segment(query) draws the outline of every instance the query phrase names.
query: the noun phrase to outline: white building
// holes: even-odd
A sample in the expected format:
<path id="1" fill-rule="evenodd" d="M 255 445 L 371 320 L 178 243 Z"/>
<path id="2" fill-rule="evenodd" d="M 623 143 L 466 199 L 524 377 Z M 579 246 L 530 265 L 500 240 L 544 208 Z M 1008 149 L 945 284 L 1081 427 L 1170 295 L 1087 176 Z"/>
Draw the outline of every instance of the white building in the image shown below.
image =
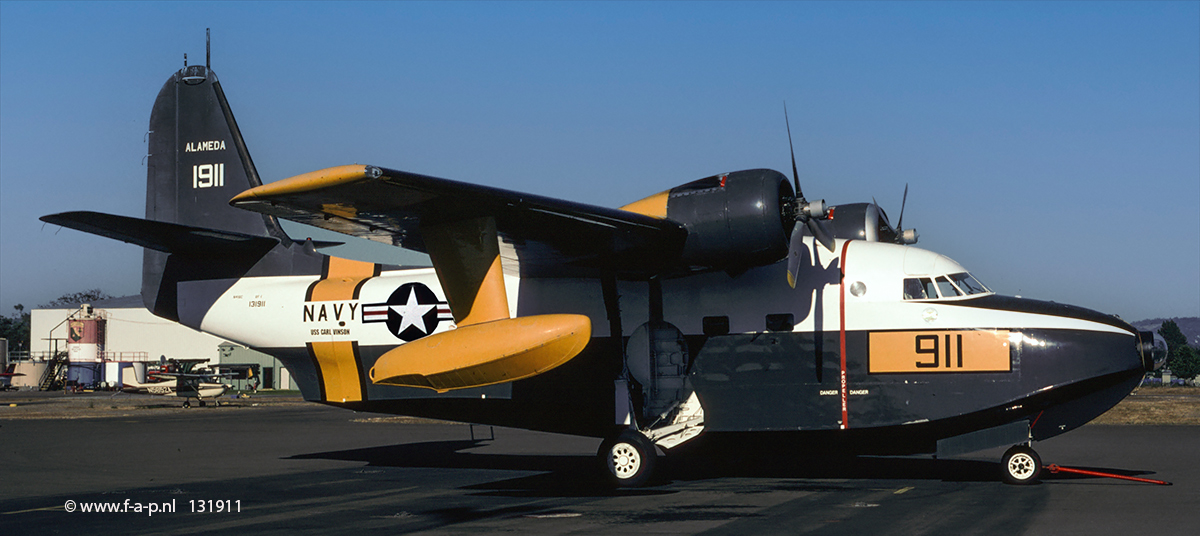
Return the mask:
<path id="1" fill-rule="evenodd" d="M 139 295 L 97 301 L 90 304 L 94 316 L 104 319 L 104 342 L 101 351 L 101 370 L 109 363 L 118 363 L 144 361 L 156 362 L 164 357 L 170 359 L 208 359 L 210 365 L 222 364 L 222 354 L 239 364 L 255 363 L 261 366 L 269 383 L 262 383 L 261 388 L 292 389 L 290 377 L 278 361 L 268 355 L 250 350 L 225 340 L 155 316 L 145 309 Z M 45 361 L 57 353 L 67 351 L 69 319 L 80 311 L 80 305 L 55 309 L 35 309 L 31 311 L 30 354 L 32 363 L 27 363 L 27 375 L 13 385 L 38 385 Z M 236 352 L 230 352 L 230 346 L 236 347 Z M 115 381 L 111 377 L 104 381 Z"/>

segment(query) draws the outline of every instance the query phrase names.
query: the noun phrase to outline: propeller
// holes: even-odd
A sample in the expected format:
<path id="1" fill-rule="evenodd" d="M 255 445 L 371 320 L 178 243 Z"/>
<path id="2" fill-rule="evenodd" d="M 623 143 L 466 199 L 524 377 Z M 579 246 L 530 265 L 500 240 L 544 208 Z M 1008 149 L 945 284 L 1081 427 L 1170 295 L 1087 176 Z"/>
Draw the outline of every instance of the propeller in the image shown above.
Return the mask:
<path id="1" fill-rule="evenodd" d="M 905 189 L 903 194 L 901 210 L 899 216 L 896 227 L 896 243 L 905 245 L 910 244 L 915 244 L 918 240 L 918 235 L 915 229 L 903 230 L 902 224 L 904 212 L 906 204 L 908 189 L 908 184 L 906 183 Z"/>
<path id="2" fill-rule="evenodd" d="M 828 214 L 828 208 L 822 199 L 809 203 L 802 192 L 798 177 L 798 172 L 794 152 L 794 146 L 790 132 L 790 123 L 785 102 L 785 123 L 788 135 L 795 192 L 794 216 L 797 223 L 803 222 L 807 229 L 819 243 L 831 252 L 835 252 L 835 244 L 832 234 L 825 225 Z M 805 248 L 803 241 L 803 231 L 799 225 L 794 225 L 789 243 L 787 276 L 789 285 L 794 289 L 799 270 L 801 257 L 800 249 Z"/>

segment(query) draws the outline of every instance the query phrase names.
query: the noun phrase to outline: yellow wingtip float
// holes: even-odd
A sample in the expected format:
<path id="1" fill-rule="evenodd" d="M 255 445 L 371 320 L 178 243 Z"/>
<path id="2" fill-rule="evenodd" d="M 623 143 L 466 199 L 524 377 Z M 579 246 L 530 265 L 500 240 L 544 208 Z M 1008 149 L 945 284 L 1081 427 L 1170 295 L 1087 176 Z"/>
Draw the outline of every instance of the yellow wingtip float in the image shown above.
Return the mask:
<path id="1" fill-rule="evenodd" d="M 588 316 L 571 314 L 550 314 L 500 320 L 467 326 L 426 337 L 398 347 L 382 355 L 370 371 L 371 382 L 378 384 L 426 388 L 442 392 L 461 388 L 478 387 L 518 380 L 540 374 L 561 365 L 581 352 L 591 338 L 591 324 Z"/>

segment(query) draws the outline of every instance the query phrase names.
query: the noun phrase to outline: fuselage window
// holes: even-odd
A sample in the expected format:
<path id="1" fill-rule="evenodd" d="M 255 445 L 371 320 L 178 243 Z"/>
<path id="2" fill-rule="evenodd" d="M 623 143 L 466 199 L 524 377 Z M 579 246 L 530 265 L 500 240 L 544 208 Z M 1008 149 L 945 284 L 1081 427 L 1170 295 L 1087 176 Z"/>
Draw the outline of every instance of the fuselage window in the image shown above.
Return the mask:
<path id="1" fill-rule="evenodd" d="M 938 289 L 942 297 L 947 297 L 960 296 L 961 292 L 944 276 L 938 276 L 936 279 Z"/>
<path id="2" fill-rule="evenodd" d="M 792 331 L 794 328 L 794 315 L 790 313 L 784 314 L 770 314 L 766 315 L 765 322 L 767 331 Z"/>
<path id="3" fill-rule="evenodd" d="M 730 331 L 730 325 L 728 316 L 707 316 L 702 318 L 702 329 L 705 336 L 714 336 L 727 335 Z"/>

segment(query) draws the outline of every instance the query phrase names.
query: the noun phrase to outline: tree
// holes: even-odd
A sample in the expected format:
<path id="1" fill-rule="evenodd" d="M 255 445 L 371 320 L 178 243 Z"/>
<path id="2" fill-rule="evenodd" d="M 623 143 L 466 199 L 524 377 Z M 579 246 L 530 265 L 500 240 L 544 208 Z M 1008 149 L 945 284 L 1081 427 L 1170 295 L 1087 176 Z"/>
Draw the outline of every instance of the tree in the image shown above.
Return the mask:
<path id="1" fill-rule="evenodd" d="M 74 306 L 85 303 L 90 303 L 111 298 L 113 297 L 100 289 L 96 288 L 78 292 L 66 294 L 46 304 L 42 304 L 40 308 L 50 309 Z"/>
<path id="2" fill-rule="evenodd" d="M 1166 340 L 1169 351 L 1177 347 L 1187 345 L 1187 337 L 1182 332 L 1174 320 L 1165 320 L 1157 332 Z"/>
<path id="3" fill-rule="evenodd" d="M 0 338 L 4 338 L 8 340 L 10 351 L 28 351 L 30 346 L 30 314 L 25 312 L 23 304 L 18 304 L 14 306 L 15 312 L 9 317 L 0 317 Z"/>
<path id="4" fill-rule="evenodd" d="M 1168 353 L 1167 366 L 1175 376 L 1182 378 L 1191 378 L 1200 374 L 1200 352 L 1188 345 L 1186 336 L 1181 331 L 1174 320 L 1166 320 L 1157 332 L 1166 340 L 1168 347 Z"/>
<path id="5" fill-rule="evenodd" d="M 1200 372 L 1200 352 L 1188 345 L 1182 345 L 1169 352 L 1167 364 L 1173 375 L 1182 378 L 1189 379 L 1197 376 Z"/>

